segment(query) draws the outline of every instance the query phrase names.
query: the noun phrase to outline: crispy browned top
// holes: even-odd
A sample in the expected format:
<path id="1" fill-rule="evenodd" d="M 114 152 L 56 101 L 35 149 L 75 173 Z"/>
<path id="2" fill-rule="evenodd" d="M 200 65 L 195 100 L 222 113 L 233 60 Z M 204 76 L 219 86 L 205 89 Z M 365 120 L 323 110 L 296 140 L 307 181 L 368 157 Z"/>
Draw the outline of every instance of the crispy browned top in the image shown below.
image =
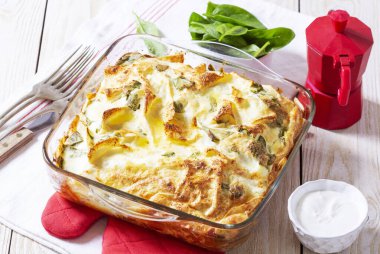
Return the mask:
<path id="1" fill-rule="evenodd" d="M 158 58 L 132 53 L 128 53 L 119 60 L 117 65 L 108 67 L 104 73 L 104 78 L 97 92 L 89 94 L 86 102 L 81 111 L 73 121 L 56 154 L 57 163 L 65 169 L 89 177 L 107 185 L 150 200 L 216 222 L 233 224 L 243 221 L 254 211 L 285 162 L 303 123 L 301 112 L 293 102 L 284 97 L 276 90 L 270 86 L 256 83 L 237 74 L 217 71 L 207 71 L 205 63 L 194 68 L 183 63 L 184 58 L 183 54 Z"/>

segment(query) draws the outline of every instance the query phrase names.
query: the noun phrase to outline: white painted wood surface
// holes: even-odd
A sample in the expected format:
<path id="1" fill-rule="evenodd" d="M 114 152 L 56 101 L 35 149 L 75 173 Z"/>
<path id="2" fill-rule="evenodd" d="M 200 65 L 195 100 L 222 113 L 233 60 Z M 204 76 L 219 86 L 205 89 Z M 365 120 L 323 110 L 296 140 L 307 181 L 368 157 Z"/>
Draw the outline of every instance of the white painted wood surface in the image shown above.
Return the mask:
<path id="1" fill-rule="evenodd" d="M 11 230 L 3 225 L 0 224 L 0 254 L 8 254 L 8 252 L 11 240 Z"/>
<path id="2" fill-rule="evenodd" d="M 39 254 L 56 254 L 56 252 L 27 238 L 22 235 L 17 233 L 18 232 L 13 231 L 12 234 L 12 239 L 9 248 L 9 254 L 30 254 L 34 253 Z"/>
<path id="3" fill-rule="evenodd" d="M 31 0 L 18 0 L 14 1 L 0 1 L 0 57 L 0 76 L 1 86 L 0 101 L 8 97 L 20 86 L 25 85 L 24 82 L 32 77 L 35 73 L 41 36 L 46 0 L 29 1 Z"/>
<path id="4" fill-rule="evenodd" d="M 380 253 L 380 154 L 380 120 L 380 78 L 379 69 L 380 50 L 376 42 L 380 41 L 380 20 L 378 16 L 380 12 L 380 2 L 376 0 L 268 0 L 287 8 L 314 16 L 325 15 L 329 9 L 343 8 L 362 20 L 372 28 L 375 43 L 364 79 L 364 107 L 362 120 L 357 124 L 345 130 L 331 132 L 312 127 L 302 147 L 302 162 L 299 154 L 291 167 L 289 167 L 279 188 L 261 216 L 257 226 L 246 243 L 231 252 L 231 254 L 246 253 L 311 253 L 300 245 L 292 231 L 287 215 L 286 204 L 288 196 L 301 182 L 322 178 L 327 178 L 346 181 L 357 186 L 365 193 L 370 205 L 370 222 L 353 246 L 342 253 Z M 0 4 L 0 75 L 1 87 L 0 100 L 7 98 L 16 88 L 20 86 L 33 75 L 37 67 L 43 65 L 62 45 L 78 25 L 94 15 L 104 2 L 104 0 L 62 0 L 16 0 L 12 1 L 2 0 Z M 0 224 L 0 254 L 11 253 L 56 253 L 15 232 Z M 13 52 L 18 52 L 15 57 Z"/>
<path id="5" fill-rule="evenodd" d="M 380 50 L 379 46 L 380 36 L 379 30 L 380 26 L 380 2 L 376 0 L 347 0 L 343 1 L 321 0 L 301 0 L 300 5 L 301 12 L 316 16 L 325 15 L 329 9 L 346 9 L 352 15 L 357 17 L 371 27 L 375 41 L 363 81 L 363 95 L 364 99 L 362 119 L 355 125 L 347 129 L 338 131 L 327 131 L 312 127 L 308 137 L 303 144 L 303 182 L 320 178 L 327 178 L 346 181 L 358 187 L 365 195 L 369 203 L 369 212 L 370 220 L 357 241 L 348 249 L 342 253 L 380 253 L 380 152 L 380 74 L 379 70 L 380 64 Z M 312 253 L 306 249 L 304 253 Z"/>

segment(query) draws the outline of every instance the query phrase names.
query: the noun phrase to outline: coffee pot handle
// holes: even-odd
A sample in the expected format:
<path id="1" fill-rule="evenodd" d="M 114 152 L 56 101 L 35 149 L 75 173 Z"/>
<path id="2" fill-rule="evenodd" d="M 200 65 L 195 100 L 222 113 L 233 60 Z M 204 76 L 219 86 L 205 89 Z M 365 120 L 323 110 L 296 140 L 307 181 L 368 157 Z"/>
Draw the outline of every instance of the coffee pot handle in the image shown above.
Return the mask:
<path id="1" fill-rule="evenodd" d="M 341 84 L 339 89 L 338 90 L 338 102 L 340 106 L 346 106 L 348 103 L 348 101 L 351 89 L 351 70 L 349 58 L 346 56 L 342 56 L 344 57 L 340 57 L 341 66 L 340 71 Z"/>

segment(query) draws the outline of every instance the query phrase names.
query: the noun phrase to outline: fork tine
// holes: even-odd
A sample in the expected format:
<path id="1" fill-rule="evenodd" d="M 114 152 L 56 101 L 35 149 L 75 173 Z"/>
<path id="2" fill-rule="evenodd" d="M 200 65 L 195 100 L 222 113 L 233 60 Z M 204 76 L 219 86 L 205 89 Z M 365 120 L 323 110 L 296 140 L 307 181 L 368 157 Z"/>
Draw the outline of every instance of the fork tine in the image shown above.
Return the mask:
<path id="1" fill-rule="evenodd" d="M 64 72 L 59 75 L 56 76 L 54 80 L 48 80 L 50 81 L 52 86 L 59 89 L 60 87 L 58 86 L 62 83 L 57 83 L 59 82 L 66 76 L 69 74 L 70 70 L 72 70 L 87 54 L 90 49 L 90 46 L 87 46 L 81 54 L 66 68 Z"/>
<path id="2" fill-rule="evenodd" d="M 70 89 L 70 87 L 72 83 L 79 75 L 84 69 L 90 61 L 91 61 L 95 51 L 93 50 L 80 62 L 78 62 L 77 66 L 70 71 L 65 78 L 65 79 L 60 81 L 61 84 L 59 86 L 59 92 L 65 92 L 65 90 Z"/>
<path id="3" fill-rule="evenodd" d="M 62 67 L 68 62 L 69 62 L 70 58 L 71 60 L 73 56 L 78 52 L 81 47 L 83 47 L 83 45 L 81 45 L 75 50 L 74 51 L 74 52 L 69 55 L 63 62 L 50 76 L 46 78 L 44 82 L 45 82 L 51 79 L 60 71 L 61 71 Z"/>
<path id="4" fill-rule="evenodd" d="M 92 61 L 93 57 L 93 55 L 87 59 L 85 63 L 84 61 L 83 67 L 81 67 L 81 70 L 78 70 L 78 74 L 77 74 L 71 78 L 68 82 L 70 85 L 70 87 L 69 87 L 65 90 L 64 91 L 65 96 L 70 94 L 73 91 L 79 86 L 79 83 L 75 83 L 76 81 L 82 77 L 83 77 L 83 73 L 82 73 L 86 68 L 91 61 Z"/>
<path id="5" fill-rule="evenodd" d="M 91 63 L 92 57 L 88 57 L 86 63 L 86 64 L 81 70 L 79 75 L 76 75 L 71 78 L 69 82 L 68 80 L 68 84 L 71 84 L 71 86 L 67 88 L 68 89 L 63 92 L 63 98 L 70 99 L 75 92 L 78 88 L 80 86 L 81 82 L 78 81 L 83 77 L 82 72 L 87 66 L 90 61 Z"/>
<path id="6" fill-rule="evenodd" d="M 64 92 L 68 87 L 70 87 L 72 80 L 78 76 L 86 66 L 89 61 L 92 60 L 93 56 L 95 52 L 93 49 L 81 62 L 78 62 L 77 66 L 68 73 L 67 77 L 62 81 L 60 82 L 64 83 L 60 88 L 59 90 L 60 92 Z"/>

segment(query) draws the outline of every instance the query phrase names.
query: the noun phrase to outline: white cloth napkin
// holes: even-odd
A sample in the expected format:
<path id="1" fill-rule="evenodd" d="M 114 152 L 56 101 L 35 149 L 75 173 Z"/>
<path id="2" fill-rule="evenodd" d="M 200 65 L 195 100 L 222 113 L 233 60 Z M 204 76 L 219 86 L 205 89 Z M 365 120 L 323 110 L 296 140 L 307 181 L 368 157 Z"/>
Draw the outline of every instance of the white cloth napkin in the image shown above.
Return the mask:
<path id="1" fill-rule="evenodd" d="M 105 219 L 98 222 L 83 236 L 73 240 L 60 240 L 49 235 L 42 226 L 40 220 L 42 212 L 48 199 L 55 191 L 51 185 L 46 170 L 49 170 L 42 158 L 42 144 L 47 132 L 37 136 L 32 143 L 20 151 L 10 160 L 0 166 L 0 222 L 18 232 L 50 248 L 62 253 L 101 253 L 102 236 L 106 221 Z M 206 8 L 206 2 L 200 1 L 195 4 L 190 0 L 142 0 L 119 1 L 110 1 L 96 17 L 86 22 L 78 28 L 78 32 L 66 45 L 62 51 L 64 55 L 77 44 L 85 40 L 101 48 L 109 42 L 123 34 L 135 32 L 132 10 L 138 14 L 144 19 L 154 21 L 166 37 L 176 40 L 191 40 L 187 28 L 187 21 L 192 10 L 202 14 Z M 247 0 L 234 0 L 227 3 L 242 6 L 253 13 L 268 27 L 284 26 L 292 28 L 296 32 L 296 37 L 290 45 L 263 58 L 262 61 L 280 74 L 290 79 L 303 84 L 305 80 L 307 67 L 305 58 L 306 54 L 305 29 L 313 18 L 258 0 L 253 1 Z M 214 0 L 218 3 L 222 3 L 227 1 Z M 42 77 L 41 72 L 34 79 Z M 42 68 L 44 74 L 47 68 Z"/>

